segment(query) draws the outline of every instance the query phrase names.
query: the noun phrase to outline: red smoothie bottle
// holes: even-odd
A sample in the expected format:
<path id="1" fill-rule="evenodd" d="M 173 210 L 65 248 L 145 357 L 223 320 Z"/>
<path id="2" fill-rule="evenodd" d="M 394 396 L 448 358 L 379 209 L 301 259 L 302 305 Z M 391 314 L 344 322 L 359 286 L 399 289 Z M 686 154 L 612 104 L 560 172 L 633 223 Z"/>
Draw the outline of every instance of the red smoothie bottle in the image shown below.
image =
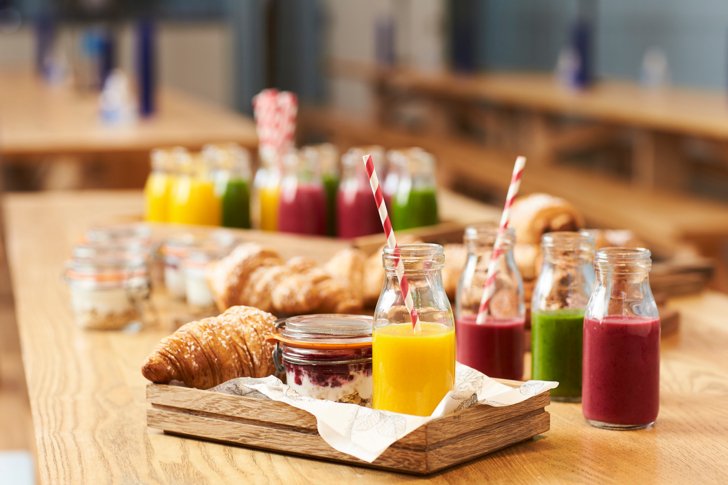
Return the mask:
<path id="1" fill-rule="evenodd" d="M 610 429 L 640 429 L 652 426 L 657 418 L 659 407 L 659 369 L 660 323 L 657 308 L 649 284 L 648 276 L 651 265 L 650 252 L 642 248 L 606 248 L 597 252 L 595 261 L 597 284 L 587 307 L 584 324 L 583 347 L 582 409 L 585 417 L 592 426 Z"/>
<path id="2" fill-rule="evenodd" d="M 371 152 L 372 156 L 376 163 L 377 158 L 382 159 L 381 150 L 374 150 L 366 151 L 360 148 L 351 148 L 342 158 L 342 175 L 337 196 L 337 237 L 348 239 L 381 232 L 381 224 L 376 205 L 362 160 L 362 156 Z"/>
<path id="3" fill-rule="evenodd" d="M 296 154 L 290 154 L 285 158 L 284 173 L 280 187 L 278 218 L 278 231 L 308 235 L 326 235 L 326 198 L 325 191 L 316 167 L 306 163 Z"/>
<path id="4" fill-rule="evenodd" d="M 522 281 L 513 257 L 513 247 L 516 236 L 511 228 L 502 235 L 505 252 L 498 258 L 495 291 L 483 321 L 478 323 L 477 317 L 491 253 L 498 231 L 496 224 L 485 224 L 466 227 L 465 235 L 468 257 L 459 282 L 456 297 L 456 355 L 458 361 L 491 377 L 519 380 L 523 378 L 524 366 L 524 332 L 525 312 Z"/>

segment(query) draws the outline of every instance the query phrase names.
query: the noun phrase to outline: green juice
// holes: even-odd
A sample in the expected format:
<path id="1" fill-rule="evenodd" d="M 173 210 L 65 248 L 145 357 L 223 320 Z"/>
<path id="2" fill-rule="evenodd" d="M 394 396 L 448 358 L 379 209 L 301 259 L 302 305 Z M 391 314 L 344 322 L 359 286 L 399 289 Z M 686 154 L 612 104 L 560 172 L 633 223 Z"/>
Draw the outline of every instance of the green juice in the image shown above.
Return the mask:
<path id="1" fill-rule="evenodd" d="M 558 381 L 559 386 L 551 391 L 551 395 L 557 400 L 572 401 L 579 401 L 581 397 L 582 373 L 582 352 L 584 309 L 564 309 L 551 311 L 533 312 L 531 318 L 532 346 L 532 379 Z"/>
<path id="2" fill-rule="evenodd" d="M 397 193 L 393 198 L 391 212 L 392 223 L 395 230 L 401 230 L 431 225 L 439 223 L 437 200 L 434 187 L 412 189 L 407 193 Z"/>
<path id="3" fill-rule="evenodd" d="M 329 173 L 322 176 L 322 181 L 326 197 L 326 225 L 327 235 L 332 236 L 337 236 L 337 216 L 336 211 L 339 182 L 338 175 Z"/>
<path id="4" fill-rule="evenodd" d="M 225 189 L 222 194 L 222 225 L 225 227 L 242 228 L 250 228 L 250 194 L 248 181 L 244 179 L 230 179 L 225 186 Z"/>

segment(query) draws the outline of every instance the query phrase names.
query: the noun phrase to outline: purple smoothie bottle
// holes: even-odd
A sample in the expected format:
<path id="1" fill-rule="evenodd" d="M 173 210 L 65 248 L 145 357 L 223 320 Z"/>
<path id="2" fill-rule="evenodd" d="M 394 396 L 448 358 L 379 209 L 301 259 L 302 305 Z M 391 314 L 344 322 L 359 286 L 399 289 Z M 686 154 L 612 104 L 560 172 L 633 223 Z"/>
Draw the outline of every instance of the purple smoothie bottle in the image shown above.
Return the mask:
<path id="1" fill-rule="evenodd" d="M 603 248 L 596 253 L 595 264 L 597 283 L 587 306 L 584 323 L 583 346 L 582 409 L 586 419 L 592 426 L 609 429 L 639 429 L 651 427 L 657 418 L 659 408 L 660 334 L 660 323 L 658 311 L 649 283 L 648 277 L 651 266 L 651 255 L 649 250 L 642 248 L 615 248 Z"/>

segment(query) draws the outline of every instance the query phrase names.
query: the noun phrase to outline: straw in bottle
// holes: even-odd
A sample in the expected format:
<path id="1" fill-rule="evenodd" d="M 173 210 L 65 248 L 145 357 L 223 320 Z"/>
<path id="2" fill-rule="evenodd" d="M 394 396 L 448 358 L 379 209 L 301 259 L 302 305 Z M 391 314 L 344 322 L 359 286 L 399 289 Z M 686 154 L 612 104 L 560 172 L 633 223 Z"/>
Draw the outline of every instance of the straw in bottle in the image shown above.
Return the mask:
<path id="1" fill-rule="evenodd" d="M 497 270 L 496 265 L 499 258 L 504 252 L 503 245 L 504 235 L 509 226 L 510 220 L 510 211 L 515 198 L 519 191 L 522 176 L 526 161 L 526 157 L 520 156 L 515 161 L 513 172 L 499 226 L 498 232 L 488 265 L 484 289 L 479 308 L 476 320 L 477 324 L 484 324 L 490 308 L 490 303 L 495 291 L 495 282 L 497 274 Z"/>
<path id="2" fill-rule="evenodd" d="M 387 247 L 393 250 L 397 258 L 396 262 L 395 271 L 397 277 L 401 292 L 404 297 L 405 306 L 410 315 L 413 328 L 415 331 L 419 331 L 419 318 L 415 308 L 407 279 L 404 273 L 404 264 L 399 256 L 399 250 L 381 189 L 379 183 L 373 160 L 370 153 L 362 157 L 367 173 L 372 191 L 383 228 L 386 240 Z"/>

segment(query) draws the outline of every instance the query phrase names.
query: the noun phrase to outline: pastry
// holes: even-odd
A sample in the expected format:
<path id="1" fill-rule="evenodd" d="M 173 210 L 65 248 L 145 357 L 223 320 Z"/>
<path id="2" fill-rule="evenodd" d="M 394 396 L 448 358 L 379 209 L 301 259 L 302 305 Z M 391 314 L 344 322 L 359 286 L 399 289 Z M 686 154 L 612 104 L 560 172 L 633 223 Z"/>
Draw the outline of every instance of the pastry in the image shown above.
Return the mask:
<path id="1" fill-rule="evenodd" d="M 443 245 L 445 257 L 444 266 L 442 272 L 442 276 L 444 288 L 449 298 L 454 301 L 460 276 L 464 269 L 467 258 L 467 252 L 466 247 L 462 244 L 447 244 Z"/>
<path id="2" fill-rule="evenodd" d="M 210 265 L 207 270 L 207 275 L 218 309 L 222 311 L 233 305 L 248 305 L 264 310 L 286 315 L 319 312 L 323 313 L 356 311 L 362 309 L 362 293 L 363 255 L 357 250 L 338 253 L 326 267 L 320 266 L 315 260 L 305 257 L 296 257 L 284 262 L 276 252 L 254 244 L 242 244 L 228 256 Z"/>
<path id="3" fill-rule="evenodd" d="M 540 271 L 540 266 L 542 261 L 541 254 L 541 247 L 539 244 L 517 243 L 514 246 L 514 259 L 521 275 L 524 280 L 532 280 L 536 278 Z"/>
<path id="4" fill-rule="evenodd" d="M 233 378 L 240 377 L 264 377 L 275 373 L 275 366 L 272 357 L 273 345 L 264 339 L 273 329 L 276 319 L 273 315 L 251 307 L 235 306 L 218 316 L 188 323 L 184 325 L 171 335 L 162 339 L 142 368 L 142 375 L 154 383 L 168 383 L 172 381 L 180 381 L 188 386 L 203 389 L 207 389 Z"/>
<path id="5" fill-rule="evenodd" d="M 538 245 L 541 241 L 541 237 L 544 233 L 556 231 L 575 231 L 584 227 L 584 217 L 573 205 L 563 199 L 546 194 L 538 193 L 518 198 L 513 205 L 511 211 L 511 226 L 515 229 L 517 242 Z"/>

